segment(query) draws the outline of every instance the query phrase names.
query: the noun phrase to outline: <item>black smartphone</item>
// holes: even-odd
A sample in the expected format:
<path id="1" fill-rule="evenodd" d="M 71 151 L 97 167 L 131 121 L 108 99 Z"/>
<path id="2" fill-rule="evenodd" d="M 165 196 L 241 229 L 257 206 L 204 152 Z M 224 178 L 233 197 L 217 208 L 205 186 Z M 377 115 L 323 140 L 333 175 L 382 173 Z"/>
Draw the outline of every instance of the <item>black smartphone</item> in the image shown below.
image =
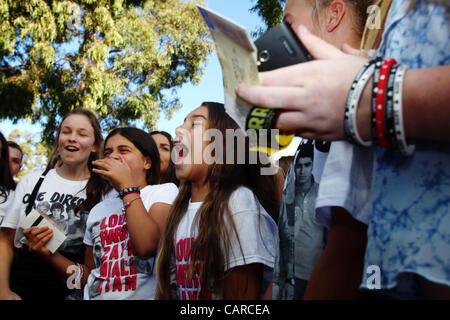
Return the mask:
<path id="1" fill-rule="evenodd" d="M 283 67 L 313 60 L 312 56 L 306 49 L 291 27 L 288 22 L 282 22 L 265 33 L 254 42 L 257 49 L 257 57 L 258 71 L 268 71 Z M 254 106 L 247 115 L 246 122 L 246 129 L 253 129 L 257 130 L 266 129 L 274 129 L 276 120 L 281 110 L 263 108 Z M 270 147 L 271 152 L 286 148 L 292 140 L 293 136 L 293 132 L 281 129 L 274 145 L 278 145 L 278 149 L 272 150 L 272 136 L 268 137 L 268 141 L 261 141 L 257 132 L 257 145 L 260 147 Z"/>
<path id="2" fill-rule="evenodd" d="M 285 21 L 270 29 L 254 42 L 257 49 L 258 67 L 258 71 L 267 71 L 303 62 L 309 61 L 313 59 L 310 53 L 306 49 L 291 27 L 289 23 Z"/>

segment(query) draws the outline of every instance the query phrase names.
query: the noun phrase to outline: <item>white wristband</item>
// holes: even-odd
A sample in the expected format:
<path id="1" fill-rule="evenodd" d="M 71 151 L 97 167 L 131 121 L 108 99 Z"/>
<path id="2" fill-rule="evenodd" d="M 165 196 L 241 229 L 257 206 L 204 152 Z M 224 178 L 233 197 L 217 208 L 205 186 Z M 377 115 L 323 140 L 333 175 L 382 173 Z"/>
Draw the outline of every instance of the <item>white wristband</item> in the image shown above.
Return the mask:
<path id="1" fill-rule="evenodd" d="M 362 73 L 360 78 L 357 77 L 357 80 L 353 83 L 350 95 L 347 102 L 347 108 L 348 114 L 346 115 L 347 127 L 350 135 L 353 141 L 358 145 L 366 147 L 369 147 L 373 145 L 373 141 L 364 141 L 360 136 L 358 132 L 357 125 L 356 114 L 360 99 L 363 91 L 368 81 L 374 73 L 375 69 L 375 64 L 371 63 Z"/>
<path id="2" fill-rule="evenodd" d="M 415 145 L 413 144 L 408 145 L 406 139 L 404 130 L 403 115 L 402 111 L 403 107 L 402 103 L 403 87 L 403 82 L 404 78 L 407 68 L 405 65 L 400 65 L 395 75 L 394 90 L 394 100 L 393 107 L 394 119 L 395 137 L 397 141 L 397 145 L 400 151 L 403 155 L 410 156 L 414 153 L 415 149 Z"/>

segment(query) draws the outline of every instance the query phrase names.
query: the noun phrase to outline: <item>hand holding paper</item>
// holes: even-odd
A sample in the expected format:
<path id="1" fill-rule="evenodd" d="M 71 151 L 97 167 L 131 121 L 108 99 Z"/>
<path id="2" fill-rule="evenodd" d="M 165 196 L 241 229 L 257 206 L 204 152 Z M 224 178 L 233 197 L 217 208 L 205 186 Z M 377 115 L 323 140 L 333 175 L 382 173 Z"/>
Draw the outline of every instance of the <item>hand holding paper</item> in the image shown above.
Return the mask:
<path id="1" fill-rule="evenodd" d="M 28 247 L 32 250 L 45 255 L 53 254 L 60 246 L 66 238 L 66 233 L 52 220 L 44 214 L 36 210 L 32 210 L 25 218 L 20 227 L 24 229 L 24 234 L 28 240 Z M 44 250 L 46 248 L 50 252 Z"/>
<path id="2" fill-rule="evenodd" d="M 40 228 L 33 226 L 35 227 L 28 228 L 24 230 L 24 234 L 28 241 L 28 247 L 29 251 L 32 251 L 37 253 L 40 255 L 48 256 L 53 253 L 45 247 L 49 241 L 53 236 L 53 230 L 48 227 L 44 227 Z"/>

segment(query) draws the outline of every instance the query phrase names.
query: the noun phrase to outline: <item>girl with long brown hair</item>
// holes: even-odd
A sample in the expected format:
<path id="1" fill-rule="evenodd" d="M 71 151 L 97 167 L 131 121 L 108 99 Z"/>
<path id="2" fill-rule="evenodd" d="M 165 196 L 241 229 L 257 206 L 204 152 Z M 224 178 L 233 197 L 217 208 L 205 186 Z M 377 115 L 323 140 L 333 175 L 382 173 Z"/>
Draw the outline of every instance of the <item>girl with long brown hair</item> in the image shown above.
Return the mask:
<path id="1" fill-rule="evenodd" d="M 52 299 L 60 300 L 75 292 L 67 286 L 64 280 L 72 274 L 67 272 L 68 267 L 83 261 L 84 251 L 83 239 L 88 211 L 108 190 L 108 186 L 104 184 L 100 178 L 93 175 L 91 162 L 101 155 L 103 139 L 100 125 L 94 113 L 84 109 L 75 109 L 63 117 L 57 132 L 54 152 L 50 158 L 48 166 L 44 173 L 37 171 L 23 176 L 17 186 L 13 204 L 10 211 L 2 224 L 0 235 L 0 299 Z M 66 239 L 55 253 L 51 253 L 45 246 L 52 235 L 52 229 L 33 227 L 23 230 L 21 226 L 29 203 L 38 210 L 43 205 L 59 204 L 67 209 L 76 208 L 76 214 L 67 217 L 62 223 L 71 230 Z M 31 196 L 36 188 L 35 197 Z"/>
<path id="2" fill-rule="evenodd" d="M 84 242 L 86 246 L 86 266 L 91 269 L 84 292 L 84 299 L 106 300 L 127 299 L 138 300 L 154 299 L 156 290 L 155 263 L 158 244 L 161 236 L 164 232 L 167 217 L 170 207 L 178 192 L 176 185 L 172 183 L 159 184 L 160 161 L 158 149 L 150 134 L 140 129 L 129 127 L 123 127 L 112 130 L 105 140 L 104 153 L 105 158 L 94 162 L 94 172 L 108 180 L 118 193 L 118 197 L 109 197 L 95 206 L 89 214 Z M 112 234 L 121 235 L 114 237 L 104 236 Z"/>
<path id="3" fill-rule="evenodd" d="M 260 175 L 260 164 L 248 164 L 249 154 L 248 140 L 244 143 L 237 146 L 245 148 L 247 159 L 243 165 L 237 161 L 236 145 L 225 138 L 227 129 L 238 130 L 238 126 L 225 112 L 223 104 L 206 102 L 189 114 L 182 125 L 176 131 L 174 152 L 177 178 L 183 181 L 179 194 L 169 214 L 166 232 L 161 242 L 161 247 L 157 263 L 158 283 L 157 298 L 164 299 L 259 299 L 268 280 L 264 276 L 264 270 L 273 268 L 275 250 L 276 224 L 269 214 L 276 214 L 278 206 L 274 175 Z M 224 146 L 222 155 L 216 148 L 210 158 L 206 153 L 207 147 L 203 133 L 209 129 L 214 129 L 221 134 L 215 136 L 214 145 Z M 233 161 L 225 160 L 225 155 L 233 152 L 235 156 Z"/>
<path id="4" fill-rule="evenodd" d="M 0 226 L 2 221 L 8 212 L 10 206 L 14 197 L 14 191 L 16 187 L 16 184 L 11 173 L 10 168 L 8 144 L 7 141 L 0 131 Z"/>
<path id="5" fill-rule="evenodd" d="M 157 145 L 159 151 L 161 163 L 160 178 L 159 183 L 168 183 L 172 182 L 178 186 L 179 182 L 176 177 L 174 164 L 171 160 L 171 154 L 174 146 L 172 136 L 168 132 L 164 131 L 151 131 L 151 135 Z"/>

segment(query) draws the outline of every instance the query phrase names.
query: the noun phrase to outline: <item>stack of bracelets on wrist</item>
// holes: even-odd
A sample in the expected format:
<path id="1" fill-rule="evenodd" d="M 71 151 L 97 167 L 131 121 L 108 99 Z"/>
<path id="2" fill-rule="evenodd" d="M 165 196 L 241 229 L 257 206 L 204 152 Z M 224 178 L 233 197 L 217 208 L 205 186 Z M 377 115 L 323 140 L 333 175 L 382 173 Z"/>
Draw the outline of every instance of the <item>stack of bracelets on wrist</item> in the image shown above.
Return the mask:
<path id="1" fill-rule="evenodd" d="M 126 195 L 134 193 L 140 194 L 140 191 L 138 187 L 130 187 L 122 189 L 119 193 L 119 196 L 122 200 Z"/>
<path id="2" fill-rule="evenodd" d="M 81 289 L 83 279 L 84 279 L 85 272 L 83 267 L 80 263 L 76 263 L 77 267 L 77 276 L 75 280 L 75 288 L 77 289 Z"/>
<path id="3" fill-rule="evenodd" d="M 402 108 L 402 102 L 403 80 L 407 67 L 399 64 L 393 59 L 382 61 L 380 57 L 365 64 L 357 75 L 350 90 L 346 105 L 344 127 L 346 136 L 349 141 L 357 145 L 366 147 L 370 146 L 374 143 L 386 148 L 397 148 L 404 155 L 411 156 L 414 152 L 416 146 L 407 144 L 404 130 Z M 368 81 L 373 75 L 373 90 L 371 100 L 371 122 L 372 126 L 371 130 L 374 142 L 370 141 L 363 141 L 358 132 L 357 128 L 356 113 L 361 95 Z"/>
<path id="4" fill-rule="evenodd" d="M 128 187 L 130 188 L 125 188 L 120 191 L 119 193 L 119 197 L 123 200 L 123 198 L 127 195 L 135 193 L 140 195 L 140 191 L 138 187 Z M 124 204 L 121 210 L 125 214 L 127 209 L 131 204 L 133 202 L 136 200 L 141 199 L 141 198 L 139 195 L 138 197 L 131 200 L 125 203 Z"/>

